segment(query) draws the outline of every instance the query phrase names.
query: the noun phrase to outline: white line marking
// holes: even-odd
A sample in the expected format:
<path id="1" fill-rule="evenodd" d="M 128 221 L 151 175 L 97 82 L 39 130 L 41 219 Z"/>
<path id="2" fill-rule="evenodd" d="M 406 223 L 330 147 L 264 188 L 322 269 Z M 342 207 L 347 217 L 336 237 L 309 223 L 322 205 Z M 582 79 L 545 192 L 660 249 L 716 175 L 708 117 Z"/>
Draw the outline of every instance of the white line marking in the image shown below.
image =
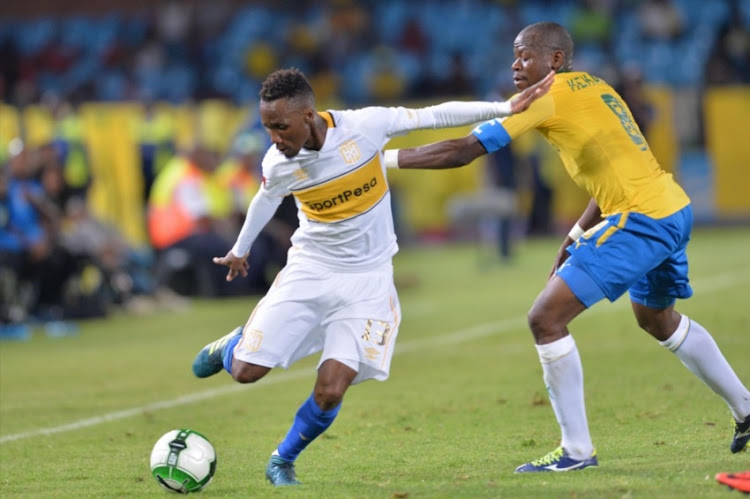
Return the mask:
<path id="1" fill-rule="evenodd" d="M 249 384 L 233 384 L 167 400 L 84 419 L 63 425 L 7 435 L 0 437 L 0 444 L 40 436 L 48 436 L 98 425 L 131 417 L 144 413 L 167 409 L 202 401 L 252 388 L 259 388 L 311 376 L 314 371 L 300 370 L 298 371 L 289 371 L 269 377 L 261 385 Z M 525 326 L 526 317 L 516 317 L 477 325 L 435 337 L 410 341 L 399 344 L 394 356 L 431 347 L 457 344 L 495 334 L 504 333 Z M 750 277 L 748 272 L 729 272 L 693 282 L 700 294 L 727 288 L 747 281 Z M 587 313 L 584 317 L 597 313 L 610 312 L 629 304 L 628 299 L 621 299 L 612 306 L 598 305 Z"/>

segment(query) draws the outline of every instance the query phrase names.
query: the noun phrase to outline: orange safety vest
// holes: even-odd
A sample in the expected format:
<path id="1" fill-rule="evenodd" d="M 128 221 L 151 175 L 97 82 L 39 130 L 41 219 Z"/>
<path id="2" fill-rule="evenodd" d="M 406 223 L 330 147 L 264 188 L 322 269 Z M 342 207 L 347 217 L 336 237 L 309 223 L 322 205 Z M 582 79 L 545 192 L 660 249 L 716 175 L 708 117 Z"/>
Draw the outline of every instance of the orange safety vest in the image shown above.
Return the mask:
<path id="1" fill-rule="evenodd" d="M 259 189 L 259 181 L 249 172 L 239 164 L 238 160 L 234 159 L 229 159 L 220 165 L 214 174 L 214 180 L 217 186 L 225 193 L 231 194 L 226 197 L 225 202 L 220 208 L 220 216 L 227 216 L 231 215 L 233 211 L 238 211 L 245 212 L 250 202 Z"/>
<path id="2" fill-rule="evenodd" d="M 158 250 L 170 246 L 192 234 L 196 227 L 196 221 L 188 211 L 179 203 L 174 194 L 177 188 L 188 183 L 204 184 L 205 180 L 204 175 L 200 169 L 183 158 L 175 158 L 165 166 L 164 170 L 159 174 L 153 186 L 149 201 L 147 226 L 152 245 Z"/>

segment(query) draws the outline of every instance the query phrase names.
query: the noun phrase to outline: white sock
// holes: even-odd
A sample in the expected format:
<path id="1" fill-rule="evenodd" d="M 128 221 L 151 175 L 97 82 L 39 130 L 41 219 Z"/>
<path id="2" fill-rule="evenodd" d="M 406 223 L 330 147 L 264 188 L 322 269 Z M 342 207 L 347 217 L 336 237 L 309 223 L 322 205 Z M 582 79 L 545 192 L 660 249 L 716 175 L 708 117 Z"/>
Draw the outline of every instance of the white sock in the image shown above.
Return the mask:
<path id="1" fill-rule="evenodd" d="M 575 459 L 585 459 L 590 457 L 593 451 L 593 446 L 588 429 L 585 409 L 583 383 L 583 372 L 579 354 L 572 336 L 568 335 L 552 343 L 536 346 L 543 369 L 544 378 L 551 404 L 562 432 L 562 446 L 567 452 L 569 456 Z"/>
<path id="2" fill-rule="evenodd" d="M 670 338 L 660 343 L 674 353 L 690 371 L 700 379 L 723 399 L 729 407 L 734 419 L 742 422 L 750 413 L 750 393 L 742 383 L 724 357 L 710 334 L 699 324 L 683 315 L 679 325 Z"/>

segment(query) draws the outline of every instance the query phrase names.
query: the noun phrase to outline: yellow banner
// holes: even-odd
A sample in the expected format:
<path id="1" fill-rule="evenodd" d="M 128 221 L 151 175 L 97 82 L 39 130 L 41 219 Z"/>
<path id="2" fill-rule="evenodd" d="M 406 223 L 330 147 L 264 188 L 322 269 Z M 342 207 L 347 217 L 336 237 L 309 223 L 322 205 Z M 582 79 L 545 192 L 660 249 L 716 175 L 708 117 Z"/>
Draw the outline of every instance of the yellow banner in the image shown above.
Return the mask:
<path id="1" fill-rule="evenodd" d="M 707 147 L 713 164 L 715 189 L 715 208 L 717 217 L 733 218 L 750 216 L 750 197 L 747 192 L 750 187 L 750 169 L 748 165 L 750 158 L 750 87 L 721 87 L 708 89 L 704 102 L 705 106 L 704 110 Z"/>

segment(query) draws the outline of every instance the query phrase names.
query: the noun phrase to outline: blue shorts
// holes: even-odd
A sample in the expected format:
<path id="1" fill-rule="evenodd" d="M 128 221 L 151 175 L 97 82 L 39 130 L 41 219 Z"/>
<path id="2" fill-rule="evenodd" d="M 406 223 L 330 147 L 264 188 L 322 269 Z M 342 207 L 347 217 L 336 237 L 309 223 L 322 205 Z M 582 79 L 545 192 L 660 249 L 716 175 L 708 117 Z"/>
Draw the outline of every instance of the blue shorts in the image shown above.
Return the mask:
<path id="1" fill-rule="evenodd" d="M 693 295 L 689 284 L 686 248 L 690 236 L 693 219 L 692 207 L 689 205 L 672 215 L 658 220 L 639 213 L 623 213 L 608 217 L 601 223 L 588 231 L 566 249 L 570 256 L 556 272 L 566 283 L 581 302 L 588 307 L 604 298 L 614 301 L 629 289 L 631 301 L 650 307 L 661 309 L 672 305 L 676 298 L 687 298 Z"/>

